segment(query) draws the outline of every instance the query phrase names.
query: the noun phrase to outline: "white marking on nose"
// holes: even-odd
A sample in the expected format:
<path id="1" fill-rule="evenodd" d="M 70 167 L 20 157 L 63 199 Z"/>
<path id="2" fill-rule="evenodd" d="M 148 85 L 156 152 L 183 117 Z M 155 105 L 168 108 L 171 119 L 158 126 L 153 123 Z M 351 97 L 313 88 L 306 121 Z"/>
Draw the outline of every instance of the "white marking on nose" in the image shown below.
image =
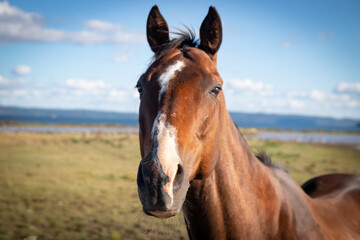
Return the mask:
<path id="1" fill-rule="evenodd" d="M 173 185 L 175 177 L 177 172 L 178 166 L 181 162 L 178 152 L 177 139 L 177 132 L 176 128 L 169 123 L 166 118 L 166 115 L 161 113 L 160 110 L 154 122 L 152 132 L 152 137 L 154 141 L 154 145 L 153 156 L 157 160 L 163 171 L 169 178 L 169 182 L 164 186 L 164 189 L 168 194 L 171 200 L 170 207 L 173 202 Z"/>
<path id="2" fill-rule="evenodd" d="M 167 87 L 168 82 L 173 78 L 176 72 L 181 71 L 184 65 L 184 62 L 179 60 L 174 64 L 168 67 L 164 73 L 159 77 L 159 80 L 158 80 L 161 86 L 161 88 L 159 92 L 159 96 L 158 99 L 160 103 L 161 96 L 165 91 Z"/>
<path id="3" fill-rule="evenodd" d="M 170 207 L 173 202 L 173 185 L 178 166 L 181 161 L 178 153 L 177 144 L 177 132 L 176 128 L 169 123 L 165 114 L 162 114 L 161 109 L 155 119 L 153 125 L 151 136 L 154 142 L 153 158 L 158 161 L 158 165 L 162 167 L 163 172 L 169 177 L 169 181 L 164 187 L 164 189 L 168 194 L 171 200 Z M 166 90 L 169 81 L 174 77 L 177 72 L 181 71 L 185 63 L 181 61 L 176 61 L 173 65 L 169 66 L 163 74 L 159 77 L 158 81 L 160 84 L 160 89 L 158 98 L 159 104 L 162 95 Z M 171 116 L 176 116 L 176 113 L 172 113 Z"/>
<path id="4" fill-rule="evenodd" d="M 157 135 L 158 131 L 158 125 L 161 115 L 161 111 L 159 111 L 154 121 L 152 130 L 151 132 L 151 136 L 154 141 L 157 140 L 155 135 Z"/>

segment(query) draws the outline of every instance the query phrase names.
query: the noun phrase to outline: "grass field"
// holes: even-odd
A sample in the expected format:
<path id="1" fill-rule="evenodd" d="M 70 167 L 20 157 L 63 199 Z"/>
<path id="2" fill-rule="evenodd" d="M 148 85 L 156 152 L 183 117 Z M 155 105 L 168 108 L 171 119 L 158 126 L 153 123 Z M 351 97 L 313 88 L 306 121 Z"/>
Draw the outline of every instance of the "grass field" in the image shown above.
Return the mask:
<path id="1" fill-rule="evenodd" d="M 65 133 L 61 134 L 19 133 L 0 133 L 0 239 L 160 239 L 188 239 L 183 220 L 181 215 L 167 220 L 160 220 L 144 215 L 137 195 L 136 182 L 136 174 L 140 157 L 137 134 L 85 134 Z M 248 141 L 252 148 L 256 149 L 262 147 L 272 156 L 273 160 L 288 168 L 296 181 L 300 183 L 313 176 L 331 172 L 346 172 L 360 174 L 360 151 L 351 147 L 277 142 L 273 141 Z"/>

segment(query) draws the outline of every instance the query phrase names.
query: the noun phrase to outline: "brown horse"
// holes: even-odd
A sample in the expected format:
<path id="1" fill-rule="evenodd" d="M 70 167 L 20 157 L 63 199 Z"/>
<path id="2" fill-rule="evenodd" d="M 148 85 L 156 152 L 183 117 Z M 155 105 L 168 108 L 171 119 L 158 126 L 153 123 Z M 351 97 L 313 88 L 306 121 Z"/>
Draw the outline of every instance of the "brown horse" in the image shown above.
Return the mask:
<path id="1" fill-rule="evenodd" d="M 147 22 L 147 38 L 151 48 L 155 54 L 153 61 L 145 73 L 139 79 L 137 85 L 141 100 L 139 118 L 140 130 L 139 134 L 142 159 L 139 166 L 137 180 L 139 197 L 146 214 L 160 218 L 170 217 L 183 210 L 190 239 L 360 239 L 360 176 L 340 174 L 322 176 L 309 181 L 303 186 L 304 190 L 284 171 L 274 165 L 265 153 L 255 156 L 231 119 L 225 107 L 224 95 L 221 88 L 223 83 L 216 66 L 217 59 L 216 55 L 222 41 L 222 27 L 220 18 L 214 7 L 210 7 L 209 11 L 201 26 L 199 44 L 192 34 L 181 33 L 180 37 L 170 41 L 168 26 L 156 5 L 151 9 Z"/>

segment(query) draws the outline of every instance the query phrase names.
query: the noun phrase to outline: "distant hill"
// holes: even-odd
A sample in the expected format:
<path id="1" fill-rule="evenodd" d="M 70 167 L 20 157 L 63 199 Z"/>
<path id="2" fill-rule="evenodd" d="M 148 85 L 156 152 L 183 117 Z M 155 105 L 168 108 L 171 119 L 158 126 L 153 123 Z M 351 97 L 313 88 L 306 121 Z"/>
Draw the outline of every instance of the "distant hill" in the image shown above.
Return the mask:
<path id="1" fill-rule="evenodd" d="M 5 121 L 9 120 L 11 121 L 26 122 L 49 123 L 60 123 L 83 124 L 110 124 L 133 125 L 138 125 L 138 114 L 132 113 L 107 112 L 105 111 L 79 110 L 46 109 L 32 108 L 4 107 L 0 107 L 0 121 Z"/>
<path id="2" fill-rule="evenodd" d="M 327 117 L 316 117 L 296 115 L 267 114 L 255 113 L 248 113 L 230 112 L 231 116 L 233 120 L 239 127 L 243 127 L 247 128 L 251 127 L 258 128 L 284 129 L 299 130 L 339 130 L 356 131 L 360 131 L 360 127 L 358 125 L 360 121 L 355 120 L 351 119 L 338 119 Z"/>
<path id="3" fill-rule="evenodd" d="M 85 110 L 72 110 L 50 109 L 29 108 L 7 107 L 0 107 L 0 121 L 36 122 L 39 123 L 61 123 L 84 124 L 109 124 L 132 125 L 138 125 L 138 115 L 135 113 L 127 113 Z M 245 127 L 280 129 L 303 130 L 341 130 L 360 131 L 359 121 L 351 119 L 337 119 L 325 117 L 315 117 L 295 115 L 268 114 L 254 113 L 250 113 L 230 112 L 233 120 L 240 127 Z"/>

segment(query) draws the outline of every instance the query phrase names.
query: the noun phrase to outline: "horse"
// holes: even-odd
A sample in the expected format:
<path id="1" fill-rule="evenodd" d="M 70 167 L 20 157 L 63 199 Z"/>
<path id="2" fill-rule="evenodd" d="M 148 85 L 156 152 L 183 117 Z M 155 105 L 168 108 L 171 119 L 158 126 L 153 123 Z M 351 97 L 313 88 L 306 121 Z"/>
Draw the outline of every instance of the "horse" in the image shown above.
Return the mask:
<path id="1" fill-rule="evenodd" d="M 225 106 L 224 94 L 222 90 L 223 81 L 217 70 L 217 54 L 222 41 L 222 23 L 217 10 L 211 6 L 200 28 L 200 40 L 196 39 L 193 33 L 185 31 L 180 32 L 178 37 L 170 40 L 168 25 L 156 4 L 150 11 L 147 21 L 147 40 L 154 54 L 152 61 L 145 73 L 141 75 L 136 85 L 140 96 L 139 117 L 139 137 L 141 157 L 137 177 L 138 194 L 145 214 L 159 218 L 169 218 L 183 211 L 189 239 L 360 239 L 360 175 L 332 174 L 318 177 L 310 180 L 301 187 L 282 169 L 272 162 L 267 153 L 254 154 L 232 120 Z"/>

